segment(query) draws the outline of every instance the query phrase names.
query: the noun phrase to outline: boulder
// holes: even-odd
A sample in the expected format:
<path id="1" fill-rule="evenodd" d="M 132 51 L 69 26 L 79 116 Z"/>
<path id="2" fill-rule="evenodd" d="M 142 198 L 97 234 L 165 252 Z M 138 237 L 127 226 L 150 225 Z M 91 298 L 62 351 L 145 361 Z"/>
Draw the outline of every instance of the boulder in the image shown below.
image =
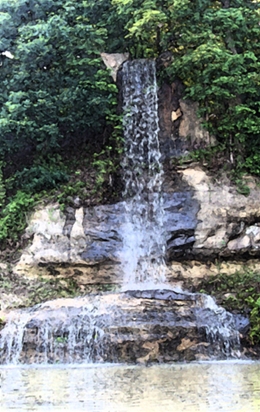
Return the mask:
<path id="1" fill-rule="evenodd" d="M 117 73 L 120 67 L 125 61 L 129 59 L 129 53 L 101 53 L 101 56 L 107 68 L 109 68 L 111 71 L 111 77 L 112 75 L 114 81 L 116 81 L 117 75 Z"/>
<path id="2" fill-rule="evenodd" d="M 256 184 L 252 185 L 249 195 L 245 196 L 238 193 L 235 186 L 222 181 L 217 182 L 207 175 L 205 171 L 198 167 L 193 168 L 188 168 L 180 171 L 185 181 L 194 188 L 194 197 L 200 206 L 197 216 L 198 222 L 195 232 L 195 241 L 192 252 L 194 256 L 199 256 L 213 260 L 215 258 L 245 257 L 251 256 L 256 257 L 260 257 L 259 225 L 260 221 L 259 190 Z"/>

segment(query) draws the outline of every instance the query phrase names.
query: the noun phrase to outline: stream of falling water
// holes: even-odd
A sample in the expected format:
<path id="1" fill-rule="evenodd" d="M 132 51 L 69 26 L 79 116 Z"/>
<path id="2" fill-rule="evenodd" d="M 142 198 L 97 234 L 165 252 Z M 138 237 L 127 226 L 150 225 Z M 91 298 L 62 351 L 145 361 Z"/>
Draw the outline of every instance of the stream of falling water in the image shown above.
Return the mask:
<path id="1" fill-rule="evenodd" d="M 123 247 L 121 255 L 122 268 L 124 275 L 124 289 L 140 289 L 157 288 L 161 285 L 165 286 L 166 265 L 164 260 L 165 250 L 165 239 L 163 226 L 163 201 L 162 194 L 163 168 L 160 160 L 161 156 L 158 137 L 159 127 L 155 61 L 149 60 L 137 60 L 124 63 L 123 68 L 123 94 L 125 153 L 123 163 L 123 175 L 125 187 L 124 191 L 125 221 L 122 234 L 123 242 Z"/>

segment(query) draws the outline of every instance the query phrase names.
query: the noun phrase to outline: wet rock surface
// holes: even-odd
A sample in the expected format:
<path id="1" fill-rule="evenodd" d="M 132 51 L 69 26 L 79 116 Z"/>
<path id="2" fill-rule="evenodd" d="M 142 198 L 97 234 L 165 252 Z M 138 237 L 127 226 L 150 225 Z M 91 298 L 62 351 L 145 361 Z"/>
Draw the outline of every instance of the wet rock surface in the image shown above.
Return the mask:
<path id="1" fill-rule="evenodd" d="M 198 294 L 192 294 L 169 290 L 151 290 L 147 291 L 130 291 L 100 295 L 90 295 L 86 297 L 75 299 L 59 299 L 36 306 L 26 311 L 10 312 L 6 317 L 7 323 L 0 335 L 0 359 L 1 363 L 16 363 L 97 362 L 118 362 L 143 363 L 156 362 L 187 361 L 203 359 L 222 359 L 239 356 L 239 346 L 238 332 L 232 315 L 216 305 L 204 295 Z"/>
<path id="2" fill-rule="evenodd" d="M 113 205 L 107 205 L 88 208 L 82 208 L 74 210 L 74 220 L 70 208 L 68 218 L 60 212 L 58 205 L 50 205 L 43 209 L 36 211 L 32 217 L 27 230 L 27 236 L 33 236 L 32 244 L 25 250 L 16 266 L 16 273 L 27 273 L 31 275 L 51 274 L 69 276 L 74 275 L 81 278 L 82 283 L 92 283 L 91 278 L 97 278 L 93 274 L 98 272 L 97 276 L 101 283 L 120 283 L 121 279 L 120 258 L 120 251 L 122 247 L 122 229 L 125 219 L 123 202 Z M 168 260 L 185 253 L 192 248 L 195 239 L 194 235 L 197 223 L 196 215 L 199 209 L 198 202 L 193 199 L 192 190 L 174 191 L 170 193 L 163 193 L 165 235 L 167 246 Z"/>

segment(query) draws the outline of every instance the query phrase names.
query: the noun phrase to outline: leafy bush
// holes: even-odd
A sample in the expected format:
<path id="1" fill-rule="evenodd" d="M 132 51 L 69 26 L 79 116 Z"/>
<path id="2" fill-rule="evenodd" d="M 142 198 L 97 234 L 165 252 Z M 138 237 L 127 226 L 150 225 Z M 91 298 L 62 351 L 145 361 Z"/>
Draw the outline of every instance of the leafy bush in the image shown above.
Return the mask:
<path id="1" fill-rule="evenodd" d="M 3 242 L 8 239 L 17 240 L 19 235 L 24 229 L 26 225 L 26 214 L 32 207 L 35 201 L 31 194 L 20 191 L 18 191 L 15 196 L 11 199 L 7 205 L 2 211 L 0 219 L 0 241 Z"/>
<path id="2" fill-rule="evenodd" d="M 56 170 L 54 166 L 42 165 L 35 165 L 28 169 L 24 168 L 21 172 L 16 172 L 14 176 L 15 185 L 19 187 L 19 186 L 23 186 L 23 190 L 28 193 L 38 193 L 44 190 L 50 190 L 65 182 L 69 181 L 69 176 L 67 172 L 63 170 Z"/>

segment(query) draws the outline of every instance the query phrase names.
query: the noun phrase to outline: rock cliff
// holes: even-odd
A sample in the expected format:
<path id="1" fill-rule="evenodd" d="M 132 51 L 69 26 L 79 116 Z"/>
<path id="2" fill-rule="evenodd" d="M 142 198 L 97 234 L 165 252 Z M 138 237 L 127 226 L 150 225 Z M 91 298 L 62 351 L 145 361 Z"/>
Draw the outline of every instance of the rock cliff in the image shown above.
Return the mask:
<path id="1" fill-rule="evenodd" d="M 250 194 L 246 197 L 236 192 L 236 187 L 223 182 L 216 182 L 199 166 L 177 170 L 177 176 L 166 175 L 164 196 L 165 226 L 167 242 L 167 262 L 169 269 L 168 277 L 171 284 L 189 277 L 198 278 L 214 273 L 219 269 L 233 272 L 243 265 L 259 268 L 260 244 L 260 222 L 259 189 L 252 179 Z M 69 208 L 63 214 L 57 204 L 51 204 L 34 212 L 31 218 L 25 235 L 31 239 L 31 244 L 24 250 L 20 259 L 15 268 L 16 272 L 30 276 L 43 275 L 69 277 L 75 277 L 79 284 L 105 283 L 118 284 L 122 281 L 120 267 L 119 253 L 122 243 L 120 228 L 123 222 L 123 203 L 76 209 Z"/>
<path id="2" fill-rule="evenodd" d="M 260 189 L 255 180 L 248 176 L 249 195 L 245 196 L 237 192 L 237 188 L 229 182 L 227 178 L 210 175 L 206 168 L 196 163 L 176 166 L 176 159 L 193 149 L 214 144 L 214 139 L 201 127 L 201 121 L 196 115 L 197 104 L 182 100 L 183 86 L 177 81 L 171 85 L 164 84 L 159 91 L 160 142 L 165 171 L 163 189 L 164 224 L 167 242 L 166 262 L 168 267 L 168 283 L 186 285 L 189 279 L 195 286 L 201 278 L 221 272 L 233 273 L 245 266 L 255 270 L 260 270 Z M 14 268 L 15 274 L 29 277 L 40 277 L 73 279 L 79 286 L 98 284 L 120 285 L 122 281 L 122 272 L 120 266 L 120 250 L 122 246 L 121 230 L 124 206 L 120 203 L 92 207 L 68 208 L 62 213 L 57 203 L 53 203 L 43 207 L 38 207 L 31 216 L 24 237 L 30 241 Z M 124 56 L 113 69 L 118 70 L 119 64 L 128 56 Z"/>

